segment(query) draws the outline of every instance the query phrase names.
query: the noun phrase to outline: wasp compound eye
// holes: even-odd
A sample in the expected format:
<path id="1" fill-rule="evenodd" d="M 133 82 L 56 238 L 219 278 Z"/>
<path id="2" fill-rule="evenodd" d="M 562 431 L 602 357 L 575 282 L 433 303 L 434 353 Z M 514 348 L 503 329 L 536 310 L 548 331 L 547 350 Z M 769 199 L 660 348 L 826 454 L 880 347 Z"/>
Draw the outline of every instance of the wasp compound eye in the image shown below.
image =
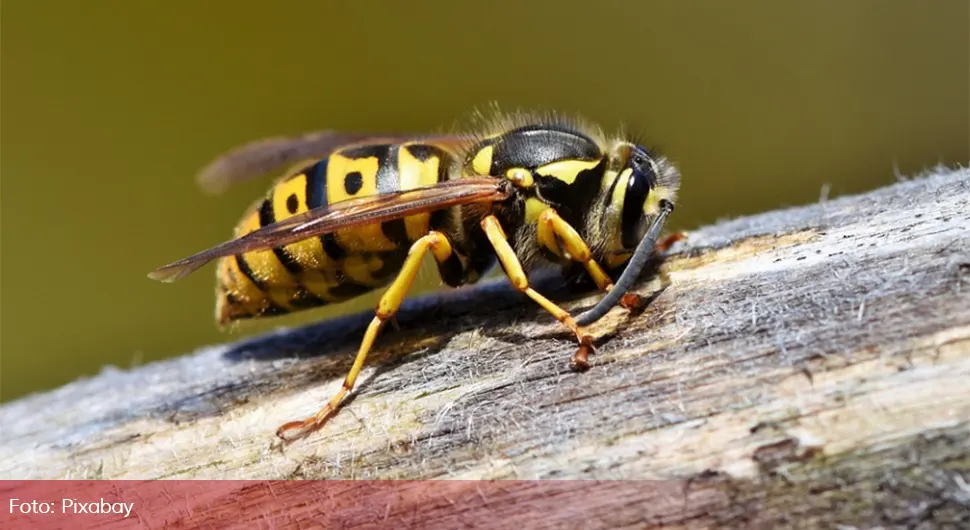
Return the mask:
<path id="1" fill-rule="evenodd" d="M 651 167 L 648 165 L 644 166 L 639 166 L 633 170 L 629 179 L 622 209 L 621 242 L 624 247 L 628 249 L 634 248 L 643 236 L 642 223 L 644 215 L 644 205 L 654 186 L 655 176 Z"/>

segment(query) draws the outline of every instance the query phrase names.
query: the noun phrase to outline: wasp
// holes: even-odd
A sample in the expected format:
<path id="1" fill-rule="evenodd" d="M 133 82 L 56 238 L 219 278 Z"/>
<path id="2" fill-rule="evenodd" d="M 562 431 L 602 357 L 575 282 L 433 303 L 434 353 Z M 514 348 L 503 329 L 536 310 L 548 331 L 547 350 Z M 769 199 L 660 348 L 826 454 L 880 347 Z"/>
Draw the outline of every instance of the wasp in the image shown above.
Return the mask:
<path id="1" fill-rule="evenodd" d="M 338 392 L 314 416 L 281 425 L 276 435 L 287 440 L 319 428 L 335 414 L 353 386 L 380 331 L 399 309 L 427 253 L 433 256 L 443 283 L 455 287 L 475 283 L 498 262 L 513 286 L 568 328 L 580 346 L 570 361 L 573 369 L 586 370 L 593 339 L 584 329 L 617 304 L 630 309 L 641 303 L 637 295 L 627 292 L 654 248 L 666 217 L 672 211 L 680 180 L 676 165 L 624 135 L 608 137 L 596 125 L 555 115 L 501 114 L 481 121 L 479 134 L 391 135 L 322 131 L 295 137 L 272 138 L 246 144 L 219 157 L 199 174 L 202 186 L 214 191 L 277 168 L 301 162 L 243 215 L 233 239 L 155 270 L 148 276 L 168 283 L 184 277 L 212 260 L 218 260 L 216 317 L 222 325 L 237 320 L 278 315 L 344 301 L 387 285 L 363 337 L 353 365 Z M 606 296 L 594 307 L 577 318 L 532 288 L 526 271 L 544 263 L 566 267 L 581 265 Z M 615 285 L 606 270 L 626 265 Z"/>

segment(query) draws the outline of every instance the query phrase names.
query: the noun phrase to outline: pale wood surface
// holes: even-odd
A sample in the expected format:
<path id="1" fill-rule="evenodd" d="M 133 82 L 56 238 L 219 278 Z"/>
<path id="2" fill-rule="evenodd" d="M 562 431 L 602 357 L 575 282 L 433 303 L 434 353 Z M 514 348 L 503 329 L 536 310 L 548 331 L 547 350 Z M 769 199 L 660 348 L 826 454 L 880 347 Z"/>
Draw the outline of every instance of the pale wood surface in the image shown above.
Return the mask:
<path id="1" fill-rule="evenodd" d="M 738 524 L 793 522 L 936 527 L 970 521 L 970 170 L 941 170 L 869 193 L 720 223 L 697 231 L 661 266 L 671 283 L 640 316 L 616 309 L 593 327 L 599 349 L 587 374 L 570 373 L 565 363 L 575 348 L 567 332 L 503 283 L 412 301 L 400 319 L 403 331 L 384 334 L 362 377 L 357 398 L 320 432 L 281 449 L 272 432 L 281 423 L 313 412 L 335 391 L 348 368 L 369 313 L 238 343 L 216 346 L 130 371 L 107 369 L 100 375 L 1 406 L 0 478 L 609 478 L 667 479 L 677 494 L 658 495 L 647 507 L 650 521 Z M 619 498 L 593 503 L 620 522 L 631 507 Z M 598 296 L 590 292 L 567 304 L 574 314 L 590 306 Z M 639 286 L 642 293 L 655 291 L 657 280 Z M 556 291 L 557 282 L 546 278 L 541 284 Z"/>

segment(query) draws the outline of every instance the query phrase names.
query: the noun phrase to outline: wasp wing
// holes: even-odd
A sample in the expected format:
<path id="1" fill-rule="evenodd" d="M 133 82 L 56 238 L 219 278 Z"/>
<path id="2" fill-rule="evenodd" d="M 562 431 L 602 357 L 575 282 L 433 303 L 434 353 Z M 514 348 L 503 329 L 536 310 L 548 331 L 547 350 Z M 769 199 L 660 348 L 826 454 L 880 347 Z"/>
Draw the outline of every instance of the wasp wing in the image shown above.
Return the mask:
<path id="1" fill-rule="evenodd" d="M 345 228 L 384 221 L 462 204 L 495 202 L 508 198 L 510 193 L 501 180 L 488 177 L 473 177 L 444 182 L 431 186 L 347 200 L 314 209 L 282 220 L 183 259 L 164 266 L 149 274 L 150 278 L 166 282 L 173 282 L 186 276 L 214 259 L 263 249 L 275 248 Z"/>
<path id="2" fill-rule="evenodd" d="M 248 143 L 231 150 L 215 159 L 202 169 L 197 176 L 198 185 L 207 193 L 220 193 L 232 185 L 249 180 L 285 166 L 293 166 L 302 161 L 305 165 L 326 157 L 337 149 L 365 143 L 395 143 L 411 141 L 424 141 L 442 145 L 459 145 L 468 140 L 469 136 L 457 135 L 402 134 L 388 134 L 357 132 L 345 132 L 325 130 L 306 133 L 298 136 L 265 138 Z"/>

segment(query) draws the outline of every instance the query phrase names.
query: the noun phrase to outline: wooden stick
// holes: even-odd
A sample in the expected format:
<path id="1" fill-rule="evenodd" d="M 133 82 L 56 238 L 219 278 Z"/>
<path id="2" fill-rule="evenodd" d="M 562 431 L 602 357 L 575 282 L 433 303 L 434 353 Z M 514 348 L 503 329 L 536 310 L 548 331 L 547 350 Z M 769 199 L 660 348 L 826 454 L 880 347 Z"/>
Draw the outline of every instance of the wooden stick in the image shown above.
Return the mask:
<path id="1" fill-rule="evenodd" d="M 409 302 L 399 316 L 403 330 L 380 339 L 362 376 L 357 397 L 320 432 L 284 448 L 272 432 L 280 422 L 315 411 L 340 385 L 370 312 L 237 343 L 208 347 L 179 358 L 124 371 L 113 368 L 47 393 L 29 396 L 0 406 L 0 476 L 7 478 L 535 478 L 664 479 L 675 481 L 683 495 L 661 496 L 647 504 L 598 497 L 595 504 L 618 518 L 635 512 L 643 520 L 699 524 L 789 526 L 793 524 L 944 527 L 970 521 L 970 221 L 970 170 L 940 170 L 869 193 L 725 222 L 697 230 L 660 268 L 670 284 L 640 316 L 616 308 L 591 328 L 599 347 L 586 374 L 571 373 L 566 364 L 575 347 L 572 335 L 503 282 Z M 597 488 L 564 488 L 557 503 L 589 503 Z M 600 294 L 590 293 L 564 305 L 575 315 L 592 306 Z M 636 287 L 646 297 L 660 288 L 654 279 Z M 558 290 L 555 280 L 545 280 L 546 292 Z"/>

